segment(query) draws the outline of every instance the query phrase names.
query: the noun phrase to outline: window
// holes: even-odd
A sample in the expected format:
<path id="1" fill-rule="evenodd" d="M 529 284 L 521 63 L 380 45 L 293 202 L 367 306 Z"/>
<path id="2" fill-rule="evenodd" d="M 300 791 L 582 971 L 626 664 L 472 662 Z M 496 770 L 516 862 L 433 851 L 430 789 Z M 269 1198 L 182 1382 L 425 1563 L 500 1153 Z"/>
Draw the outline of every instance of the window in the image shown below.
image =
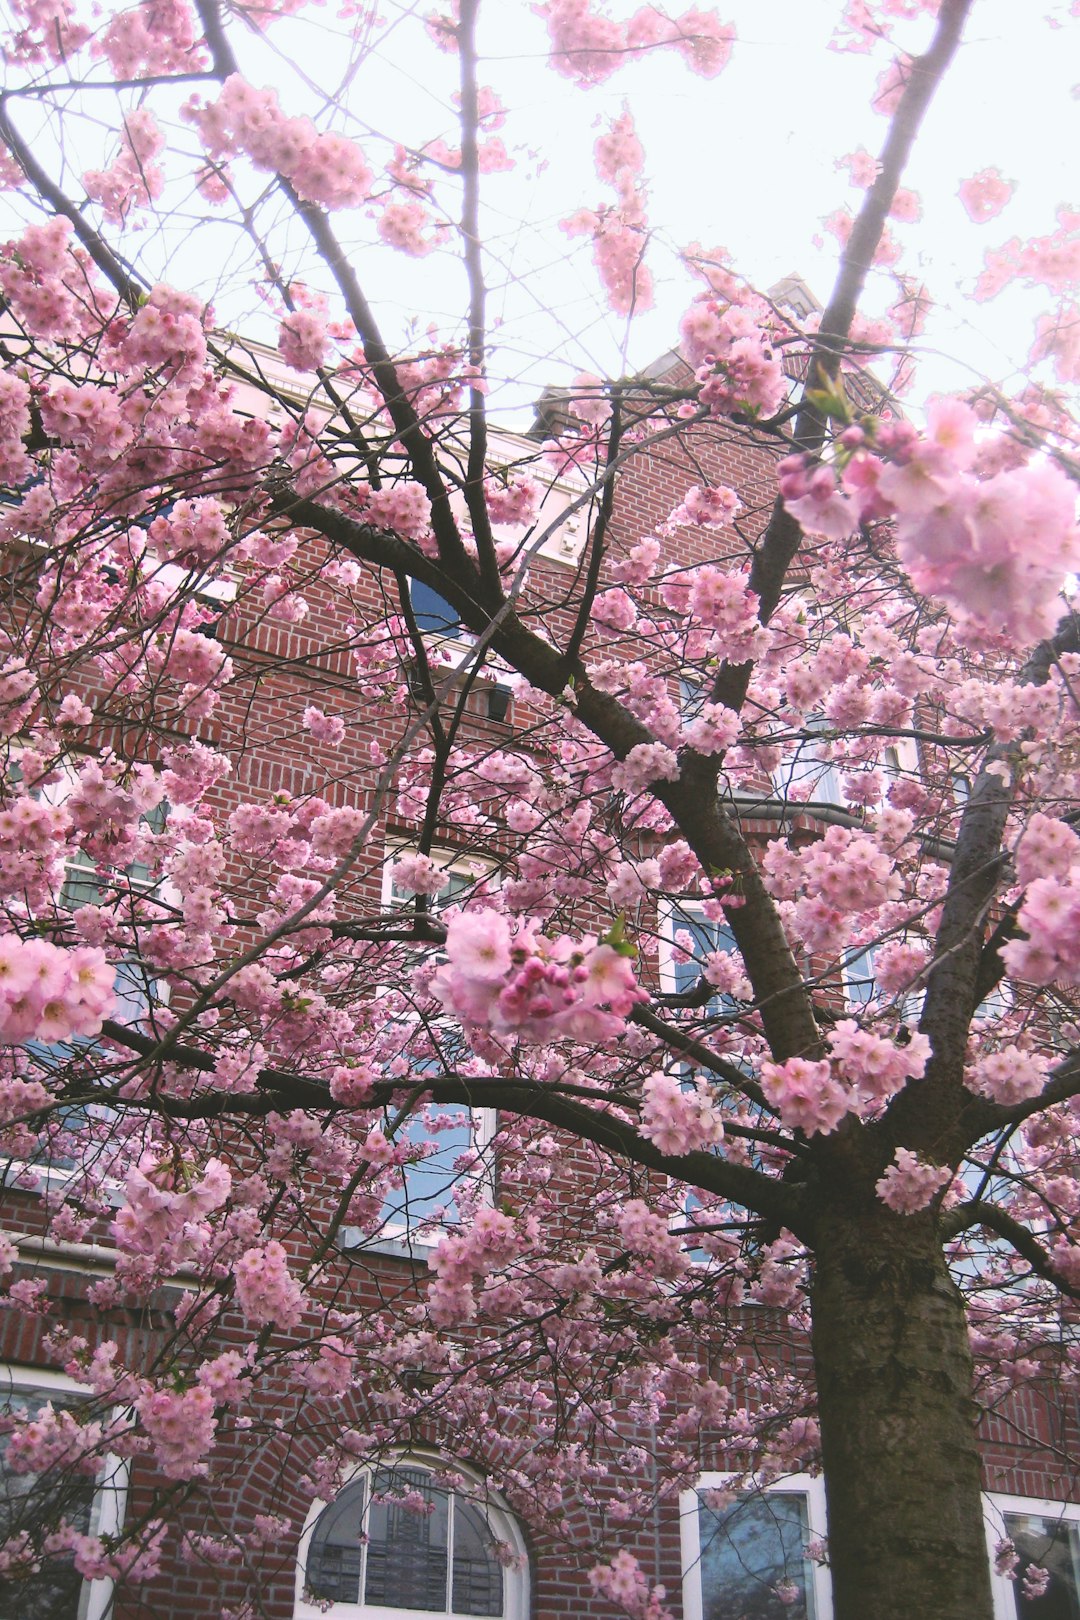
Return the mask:
<path id="1" fill-rule="evenodd" d="M 792 1476 L 767 1491 L 731 1498 L 724 1475 L 704 1476 L 696 1491 L 683 1493 L 680 1500 L 684 1578 L 683 1596 L 686 1620 L 831 1620 L 832 1608 L 827 1573 L 807 1555 L 808 1543 L 825 1535 L 824 1484 L 805 1475 Z"/>
<path id="2" fill-rule="evenodd" d="M 67 1558 L 45 1560 L 37 1572 L 25 1579 L 0 1577 L 0 1615 L 18 1615 L 20 1620 L 104 1620 L 112 1611 L 112 1581 L 83 1581 Z M 86 1533 L 114 1534 L 122 1522 L 127 1465 L 109 1456 L 99 1476 L 93 1477 L 67 1472 L 54 1488 L 64 1492 L 62 1501 L 52 1499 L 47 1506 Z M 54 1408 L 75 1406 L 86 1393 L 65 1377 L 43 1370 L 7 1369 L 0 1387 L 0 1411 L 6 1414 L 20 1413 L 32 1416 L 50 1402 Z M 40 1522 L 44 1505 L 39 1494 L 38 1476 L 11 1472 L 4 1467 L 3 1453 L 7 1442 L 0 1438 L 0 1542 L 24 1529 L 33 1531 Z"/>
<path id="3" fill-rule="evenodd" d="M 950 771 L 949 777 L 954 805 L 961 812 L 966 806 L 970 798 L 972 785 L 970 776 L 959 770 Z"/>
<path id="4" fill-rule="evenodd" d="M 998 1543 L 1004 1537 L 1013 1543 L 1018 1560 L 1014 1580 L 994 1572 L 992 1576 L 995 1620 L 1080 1620 L 1080 1507 L 1008 1496 L 996 1496 L 988 1499 L 987 1530 L 992 1569 Z M 1045 1569 L 1050 1576 L 1045 1590 L 1040 1596 L 1025 1594 L 1024 1577 L 1030 1568 Z"/>
<path id="5" fill-rule="evenodd" d="M 703 682 L 687 674 L 679 677 L 679 715 L 684 724 L 692 721 L 698 718 L 707 700 L 708 689 Z"/>
<path id="6" fill-rule="evenodd" d="M 668 902 L 660 907 L 660 971 L 662 988 L 669 993 L 685 994 L 693 990 L 701 978 L 706 957 L 715 952 L 736 953 L 734 934 L 724 920 L 714 921 L 707 918 L 699 907 L 690 902 Z M 703 1016 L 714 1016 L 732 1013 L 738 1005 L 735 997 L 718 989 L 702 1010 Z"/>
<path id="7" fill-rule="evenodd" d="M 701 978 L 705 957 L 714 952 L 729 954 L 736 951 L 734 936 L 725 921 L 709 921 L 699 908 L 685 902 L 661 903 L 660 973 L 662 989 L 680 994 L 692 991 Z M 708 1264 L 711 1258 L 708 1248 L 697 1242 L 699 1220 L 708 1225 L 716 1216 L 703 1216 L 700 1198 L 691 1187 L 679 1186 L 681 1205 L 671 1217 L 672 1232 L 683 1238 L 687 1257 L 696 1264 Z M 739 1008 L 735 995 L 717 989 L 701 1009 L 693 1009 L 696 1018 L 721 1017 L 732 1014 Z M 679 1065 L 683 1088 L 691 1088 L 696 1078 L 690 1065 Z M 739 972 L 736 957 L 731 964 L 734 971 Z M 732 1055 L 730 1061 L 739 1066 L 739 1057 Z M 689 945 L 692 956 L 684 949 Z"/>
<path id="8" fill-rule="evenodd" d="M 96 862 L 84 851 L 79 848 L 67 862 L 62 886 L 57 897 L 57 904 L 64 910 L 75 910 L 85 905 L 100 905 L 115 895 L 116 887 L 100 877 Z M 64 765 L 59 780 L 44 787 L 38 796 L 51 806 L 62 806 L 76 790 L 79 779 L 75 765 Z M 149 867 L 137 859 L 126 867 L 123 874 L 133 894 L 150 894 L 154 890 Z M 152 834 L 163 832 L 168 814 L 168 802 L 162 799 L 140 817 L 141 828 Z"/>
<path id="9" fill-rule="evenodd" d="M 812 715 L 807 718 L 805 729 L 810 735 L 797 742 L 773 774 L 773 787 L 782 800 L 807 801 L 843 806 L 847 803 L 842 789 L 839 771 L 830 756 L 830 744 L 825 734 L 831 729 L 824 717 Z M 813 733 L 822 733 L 820 739 L 815 739 Z"/>
<path id="10" fill-rule="evenodd" d="M 392 1620 L 399 1616 L 481 1616 L 493 1620 L 525 1620 L 527 1612 L 526 1554 L 523 1539 L 511 1515 L 488 1499 L 478 1481 L 462 1481 L 461 1469 L 453 1468 L 454 1489 L 445 1484 L 433 1461 L 408 1457 L 392 1465 L 358 1473 L 330 1505 L 315 1505 L 301 1543 L 295 1616 L 301 1620 L 323 1614 L 329 1602 L 342 1620 Z"/>
<path id="11" fill-rule="evenodd" d="M 431 637 L 441 652 L 434 671 L 435 682 L 448 669 L 462 669 L 468 661 L 476 638 L 462 624 L 456 609 L 436 591 L 416 578 L 410 581 L 410 597 L 417 628 L 424 636 Z M 517 684 L 517 677 L 503 670 L 497 679 L 486 668 L 470 694 L 468 702 L 469 710 L 498 723 L 505 723 L 509 714 L 513 686 Z M 426 685 L 421 679 L 418 666 L 411 665 L 410 682 L 415 696 L 422 700 L 426 694 Z"/>
<path id="12" fill-rule="evenodd" d="M 402 1242 L 410 1252 L 414 1244 L 436 1244 L 444 1227 L 460 1219 L 454 1195 L 463 1175 L 478 1179 L 484 1176 L 482 1155 L 496 1128 L 493 1109 L 470 1109 L 462 1105 L 428 1103 L 417 1110 L 397 1132 L 417 1148 L 417 1156 L 400 1168 L 400 1181 L 392 1187 L 381 1212 L 381 1238 L 395 1246 Z M 435 914 L 467 897 L 485 875 L 482 868 L 449 852 L 434 850 L 431 859 L 446 872 L 447 885 L 429 900 L 430 911 Z M 383 909 L 405 908 L 414 898 L 413 892 L 396 885 L 392 864 L 404 850 L 390 847 L 384 869 Z M 432 1032 L 443 1062 L 452 1061 L 462 1042 L 457 1024 L 438 1022 Z M 401 1020 L 402 1044 L 413 1041 L 415 1025 Z M 423 1067 L 413 1062 L 413 1073 L 423 1073 Z M 441 1059 L 433 1056 L 429 1064 L 434 1069 Z M 387 1123 L 393 1118 L 393 1111 L 387 1110 Z"/>
<path id="13" fill-rule="evenodd" d="M 453 1104 L 428 1104 L 411 1116 L 403 1130 L 399 1128 L 397 1140 L 403 1137 L 417 1149 L 417 1157 L 400 1168 L 400 1180 L 388 1193 L 381 1212 L 381 1234 L 392 1242 L 404 1240 L 409 1248 L 415 1243 L 436 1244 L 445 1226 L 457 1223 L 460 1218 L 455 1192 L 463 1176 L 475 1180 L 481 1176 L 482 1153 L 493 1132 L 493 1109 L 470 1109 Z"/>
<path id="14" fill-rule="evenodd" d="M 138 859 L 128 864 L 120 877 L 103 875 L 93 857 L 79 847 L 65 861 L 62 879 L 54 897 L 57 911 L 70 912 L 86 906 L 105 906 L 167 891 L 168 884 L 154 885 L 149 867 Z M 119 1023 L 136 1024 L 147 1018 L 155 1002 L 167 1001 L 167 987 L 158 983 L 134 951 L 117 964 L 114 986 L 115 1000 L 109 1016 Z M 39 1077 L 46 1081 L 62 1065 L 95 1049 L 97 1039 L 79 1035 L 51 1043 L 33 1038 L 24 1043 L 30 1062 L 44 1071 Z M 66 1178 L 81 1164 L 85 1168 L 91 1155 L 102 1150 L 83 1143 L 79 1160 L 54 1146 L 33 1156 L 33 1166 L 47 1175 Z M 77 763 L 69 760 L 60 765 L 55 780 L 31 791 L 34 797 L 51 806 L 63 806 L 76 790 L 79 780 Z M 108 1120 L 115 1112 L 106 1104 L 89 1103 L 58 1109 L 56 1116 L 71 1132 L 94 1120 Z M 168 812 L 167 802 L 163 799 L 139 817 L 142 830 L 154 834 L 162 832 Z M 0 1185 L 21 1171 L 22 1161 L 0 1161 Z M 17 764 L 9 768 L 10 778 L 18 783 L 22 774 Z"/>
<path id="15" fill-rule="evenodd" d="M 902 1022 L 912 1027 L 918 1024 L 926 992 L 922 986 L 892 995 L 887 995 L 879 990 L 876 978 L 876 946 L 855 947 L 845 953 L 842 962 L 842 978 L 848 1007 L 857 1013 L 869 1007 L 872 1002 L 884 1000 L 894 1006 Z"/>
<path id="16" fill-rule="evenodd" d="M 418 629 L 424 633 L 455 639 L 463 639 L 468 635 L 455 608 L 433 588 L 414 578 L 410 583 L 410 599 Z"/>
<path id="17" fill-rule="evenodd" d="M 826 1533 L 824 1486 L 820 1478 L 794 1474 L 765 1492 L 733 1497 L 726 1491 L 726 1475 L 703 1475 L 696 1490 L 680 1496 L 685 1620 L 832 1620 L 832 1599 L 827 1567 L 807 1557 L 807 1547 Z M 995 1620 L 1080 1620 L 1080 1506 L 997 1494 L 986 1498 L 986 1531 Z M 1012 1579 L 994 1566 L 1001 1541 L 1010 1541 L 1017 1557 Z M 1049 1574 L 1044 1592 L 1025 1591 L 1024 1577 L 1033 1568 Z"/>
<path id="18" fill-rule="evenodd" d="M 847 1000 L 858 1008 L 865 1007 L 877 993 L 873 947 L 857 948 L 846 955 L 843 962 L 843 979 Z"/>

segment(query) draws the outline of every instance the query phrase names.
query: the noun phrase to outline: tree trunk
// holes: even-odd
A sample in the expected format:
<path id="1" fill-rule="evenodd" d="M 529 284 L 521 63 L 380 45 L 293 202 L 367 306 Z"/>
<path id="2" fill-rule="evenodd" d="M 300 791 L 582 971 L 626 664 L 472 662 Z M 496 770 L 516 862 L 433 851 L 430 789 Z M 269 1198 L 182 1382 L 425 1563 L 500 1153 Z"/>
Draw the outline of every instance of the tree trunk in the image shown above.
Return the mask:
<path id="1" fill-rule="evenodd" d="M 971 1361 L 963 1309 L 929 1216 L 896 1216 L 879 1204 L 857 1221 L 831 1213 L 821 1224 L 812 1294 L 813 1344 L 820 1409 L 835 1620 L 992 1620 L 992 1604 L 986 1540 L 983 1528 Z"/>

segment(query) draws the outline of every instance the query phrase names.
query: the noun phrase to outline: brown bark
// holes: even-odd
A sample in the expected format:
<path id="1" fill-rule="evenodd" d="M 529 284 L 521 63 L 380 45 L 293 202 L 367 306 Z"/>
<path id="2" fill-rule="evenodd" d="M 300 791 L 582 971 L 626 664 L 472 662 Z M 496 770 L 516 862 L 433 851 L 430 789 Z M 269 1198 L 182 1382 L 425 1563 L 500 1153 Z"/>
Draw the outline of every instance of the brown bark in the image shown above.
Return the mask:
<path id="1" fill-rule="evenodd" d="M 897 1216 L 880 1206 L 859 1220 L 833 1210 L 821 1226 L 812 1291 L 814 1352 L 819 1399 L 836 1620 L 991 1620 L 992 1606 L 986 1540 L 983 1532 L 971 1360 L 961 1299 L 946 1267 L 934 1221 L 928 1216 Z"/>

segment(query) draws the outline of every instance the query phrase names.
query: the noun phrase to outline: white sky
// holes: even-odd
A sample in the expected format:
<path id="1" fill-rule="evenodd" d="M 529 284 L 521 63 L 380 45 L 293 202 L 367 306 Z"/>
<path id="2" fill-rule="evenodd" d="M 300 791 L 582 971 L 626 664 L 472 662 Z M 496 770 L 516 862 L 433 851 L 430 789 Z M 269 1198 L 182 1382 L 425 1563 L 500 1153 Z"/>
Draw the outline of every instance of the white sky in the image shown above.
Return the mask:
<path id="1" fill-rule="evenodd" d="M 877 152 L 887 126 L 867 105 L 883 60 L 825 50 L 840 5 L 832 0 L 721 0 L 719 14 L 734 21 L 739 35 L 729 68 L 713 82 L 695 79 L 672 52 L 637 63 L 585 94 L 544 68 L 545 30 L 526 0 L 488 0 L 482 11 L 483 82 L 494 84 L 512 114 L 502 136 L 520 159 L 516 172 L 486 181 L 488 235 L 493 249 L 491 314 L 502 319 L 498 373 L 518 383 L 498 394 L 503 410 L 583 368 L 606 373 L 645 363 L 674 344 L 678 319 L 693 289 L 668 248 L 693 240 L 730 249 L 735 267 L 762 288 L 794 270 L 825 300 L 835 272 L 835 242 L 813 243 L 828 211 L 860 198 L 833 160 L 861 145 Z M 899 268 L 928 282 L 943 307 L 926 342 L 957 356 L 960 364 L 928 366 L 922 389 L 965 386 L 977 372 L 1006 383 L 1028 350 L 1033 315 L 1050 303 L 1046 292 L 1006 294 L 980 307 L 968 299 L 985 247 L 1052 230 L 1058 204 L 1080 205 L 1076 158 L 1080 104 L 1071 93 L 1080 72 L 1080 28 L 1048 26 L 1047 13 L 1069 9 L 1060 0 L 977 0 L 961 53 L 927 120 L 907 181 L 923 196 L 923 222 L 894 228 L 905 250 Z M 618 114 L 626 99 L 645 147 L 655 241 L 649 259 L 657 284 L 657 308 L 627 329 L 597 299 L 587 243 L 570 243 L 556 223 L 576 208 L 608 202 L 611 193 L 592 174 L 593 126 Z M 349 131 L 363 140 L 376 167 L 389 154 L 379 135 L 416 144 L 439 135 L 454 143 L 453 60 L 431 48 L 414 17 L 431 7 L 384 0 L 379 14 L 391 24 L 379 57 L 360 62 L 349 90 Z M 336 220 L 393 342 L 412 324 L 456 322 L 462 303 L 461 271 L 442 253 L 414 262 L 371 246 L 371 225 L 359 214 Z M 244 72 L 257 84 L 276 84 L 287 111 L 316 111 L 315 91 L 333 92 L 350 59 L 331 0 L 308 28 L 289 20 L 275 25 L 266 44 L 239 30 L 234 35 Z M 242 274 L 243 254 L 234 231 L 221 227 L 179 232 L 157 222 L 142 237 L 146 267 L 179 285 L 216 286 L 218 319 L 250 327 L 260 308 Z M 971 226 L 955 194 L 960 179 L 990 164 L 1018 183 L 1014 199 L 997 221 Z M 305 256 L 296 224 L 273 243 L 282 264 L 301 274 Z M 68 148 L 85 168 L 105 130 L 88 126 Z M 868 292 L 867 309 L 892 302 L 893 283 L 879 276 Z M 907 39 L 917 47 L 929 34 L 923 18 Z M 624 16 L 636 5 L 614 0 Z"/>

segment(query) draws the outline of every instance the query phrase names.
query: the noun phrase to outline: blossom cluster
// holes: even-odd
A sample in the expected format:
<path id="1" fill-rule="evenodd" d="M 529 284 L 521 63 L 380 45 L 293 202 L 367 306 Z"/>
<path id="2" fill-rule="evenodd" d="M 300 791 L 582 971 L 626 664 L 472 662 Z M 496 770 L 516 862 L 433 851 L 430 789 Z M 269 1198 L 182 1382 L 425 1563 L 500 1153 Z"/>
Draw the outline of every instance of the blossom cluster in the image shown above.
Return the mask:
<path id="1" fill-rule="evenodd" d="M 623 1032 L 633 1005 L 648 998 L 636 983 L 631 960 L 612 945 L 588 936 L 576 941 L 564 935 L 549 940 L 534 921 L 511 922 L 501 912 L 482 908 L 460 913 L 448 923 L 446 946 L 448 962 L 433 975 L 432 990 L 440 1004 L 467 1028 L 488 1031 L 497 1037 L 544 1043 L 565 1039 L 588 1043 L 612 1040 Z"/>
<path id="2" fill-rule="evenodd" d="M 847 427 L 839 441 L 846 460 L 840 472 L 797 455 L 781 464 L 780 488 L 788 510 L 811 532 L 837 540 L 850 536 L 861 523 L 892 518 L 897 553 L 916 589 L 945 602 L 972 630 L 1026 645 L 1052 632 L 1061 613 L 1061 588 L 1067 575 L 1080 567 L 1080 526 L 1076 522 L 1074 485 L 1052 461 L 1040 460 L 984 471 L 979 463 L 975 413 L 959 400 L 938 401 L 929 406 L 927 430 L 921 437 L 909 424 L 881 424 L 872 443 L 861 426 Z"/>
<path id="3" fill-rule="evenodd" d="M 780 1063 L 768 1061 L 762 1064 L 761 1087 L 767 1101 L 775 1108 L 784 1126 L 810 1134 L 830 1134 L 849 1113 L 868 1119 L 878 1113 L 885 1102 L 909 1081 L 923 1076 L 930 1056 L 930 1041 L 922 1034 L 908 1035 L 904 1045 L 859 1027 L 854 1020 L 840 1020 L 829 1036 L 830 1059 L 815 1060 L 794 1057 Z"/>
<path id="4" fill-rule="evenodd" d="M 570 236 L 585 234 L 592 236 L 596 269 L 612 309 L 623 316 L 649 309 L 652 303 L 652 275 L 643 262 L 647 233 L 645 195 L 639 176 L 645 159 L 628 109 L 597 142 L 595 149 L 597 173 L 616 190 L 616 205 L 596 210 L 581 209 L 561 223 Z"/>
<path id="5" fill-rule="evenodd" d="M 896 1150 L 893 1164 L 888 1167 L 875 1185 L 882 1202 L 899 1214 L 913 1213 L 927 1206 L 940 1190 L 950 1182 L 953 1173 L 947 1168 L 923 1162 L 915 1153 L 901 1147 Z"/>
<path id="6" fill-rule="evenodd" d="M 965 179 L 960 185 L 958 195 L 970 219 L 978 223 L 984 223 L 996 217 L 1010 200 L 1015 187 L 1001 176 L 1000 169 L 988 167 Z"/>
<path id="7" fill-rule="evenodd" d="M 0 935 L 0 1039 L 11 1044 L 33 1039 L 49 1043 L 63 1042 L 74 1037 L 91 1038 L 99 1033 L 114 1004 L 115 969 L 102 949 L 90 945 L 67 950 L 40 938 L 22 940 L 13 934 Z"/>
<path id="8" fill-rule="evenodd" d="M 101 1472 L 105 1462 L 105 1443 L 109 1437 L 109 1429 L 97 1420 L 82 1421 L 69 1410 L 47 1403 L 35 1412 L 15 1412 L 5 1418 L 7 1436 L 4 1452 L 6 1469 L 12 1474 L 23 1475 L 61 1466 L 71 1473 L 92 1476 Z"/>
<path id="9" fill-rule="evenodd" d="M 725 485 L 709 486 L 693 485 L 685 493 L 679 505 L 672 510 L 664 526 L 664 532 L 668 532 L 680 525 L 692 525 L 705 528 L 722 528 L 730 524 L 740 507 L 740 501 L 736 491 Z"/>
<path id="10" fill-rule="evenodd" d="M 1016 847 L 1014 859 L 1017 879 L 1026 885 L 1018 915 L 1019 936 L 1007 941 L 1000 952 L 1009 974 L 1035 984 L 1080 984 L 1080 839 L 1070 824 L 1039 812 L 1031 816 Z"/>
<path id="11" fill-rule="evenodd" d="M 664 1606 L 665 1588 L 661 1585 L 650 1585 L 637 1559 L 624 1548 L 609 1563 L 595 1566 L 589 1573 L 589 1581 L 594 1591 L 616 1605 L 634 1620 L 671 1620 L 671 1611 Z"/>
<path id="12" fill-rule="evenodd" d="M 471 1321 L 476 1315 L 476 1285 L 497 1269 L 505 1266 L 535 1245 L 539 1233 L 532 1217 L 521 1222 L 493 1207 L 478 1208 L 468 1228 L 445 1235 L 432 1255 L 431 1266 L 437 1275 L 428 1292 L 428 1309 L 433 1321 L 441 1327 Z"/>
<path id="13" fill-rule="evenodd" d="M 90 170 L 82 177 L 87 194 L 101 205 L 105 217 L 112 223 L 121 224 L 132 209 L 146 206 L 160 196 L 164 180 L 162 168 L 153 161 L 164 148 L 164 137 L 150 109 L 143 107 L 130 110 L 124 117 L 121 151 L 108 170 Z"/>
<path id="14" fill-rule="evenodd" d="M 231 1174 L 221 1160 L 209 1158 L 198 1178 L 178 1181 L 176 1165 L 167 1160 L 162 1162 L 147 1154 L 129 1172 L 125 1180 L 125 1202 L 112 1223 L 118 1248 L 126 1254 L 152 1257 L 158 1268 L 172 1267 L 205 1251 L 211 1233 L 203 1217 L 225 1204 L 232 1187 Z"/>
<path id="15" fill-rule="evenodd" d="M 681 1155 L 714 1147 L 723 1139 L 722 1119 L 705 1082 L 700 1079 L 691 1087 L 684 1086 L 678 1076 L 657 1072 L 647 1077 L 642 1085 L 643 1103 L 639 1132 L 666 1154 Z"/>
<path id="16" fill-rule="evenodd" d="M 651 4 L 640 8 L 623 24 L 593 5 L 591 0 L 546 0 L 536 8 L 547 22 L 552 48 L 552 65 L 555 70 L 585 86 L 599 84 L 619 70 L 627 56 L 661 46 L 674 46 L 692 72 L 709 79 L 718 75 L 728 63 L 734 38 L 733 26 L 721 22 L 714 12 L 691 8 L 676 19 L 669 18 Z"/>
<path id="17" fill-rule="evenodd" d="M 281 1243 L 273 1239 L 264 1245 L 250 1248 L 237 1260 L 233 1268 L 237 1298 L 246 1321 L 257 1327 L 272 1325 L 288 1330 L 297 1327 L 303 1312 L 305 1300 L 302 1288 L 289 1271 L 286 1251 Z"/>
<path id="18" fill-rule="evenodd" d="M 357 143 L 334 132 L 320 132 L 307 117 L 286 117 L 273 90 L 258 90 L 236 74 L 226 79 L 216 100 L 208 104 L 189 103 L 186 114 L 198 129 L 210 157 L 216 161 L 243 151 L 258 169 L 279 173 L 291 182 L 300 196 L 331 209 L 355 207 L 366 199 L 370 190 L 373 175 Z"/>
<path id="19" fill-rule="evenodd" d="M 681 319 L 680 328 L 683 351 L 695 370 L 700 401 L 717 415 L 729 416 L 736 412 L 768 417 L 778 410 L 786 395 L 787 385 L 775 340 L 751 307 L 726 304 L 708 293 L 700 295 Z"/>
<path id="20" fill-rule="evenodd" d="M 324 311 L 316 307 L 294 309 L 284 316 L 279 327 L 278 344 L 280 352 L 287 365 L 300 372 L 316 372 L 324 362 L 328 344 L 327 323 Z"/>
<path id="21" fill-rule="evenodd" d="M 66 853 L 66 838 L 71 826 L 71 815 L 64 805 L 51 805 L 29 793 L 22 793 L 0 812 L 0 894 L 6 897 L 24 894 L 34 906 L 45 904 L 49 894 L 59 885 Z M 0 674 L 0 696 L 7 692 L 9 699 L 23 696 L 33 689 L 33 679 L 28 671 L 9 671 L 7 678 Z M 16 948 L 17 942 L 0 943 L 0 948 L 6 952 Z M 23 708 L 19 702 L 16 714 Z"/>
<path id="22" fill-rule="evenodd" d="M 94 279 L 88 255 L 72 246 L 73 229 L 68 219 L 57 214 L 43 223 L 29 225 L 17 239 L 0 244 L 0 289 L 10 301 L 16 317 L 29 333 L 46 338 L 77 340 L 102 327 L 107 319 L 107 299 Z"/>
<path id="23" fill-rule="evenodd" d="M 167 1479 L 184 1480 L 206 1474 L 209 1466 L 204 1457 L 213 1445 L 217 1425 L 214 1398 L 205 1386 L 197 1384 L 183 1391 L 152 1389 L 137 1402 L 138 1415 L 153 1443 L 156 1464 Z"/>
<path id="24" fill-rule="evenodd" d="M 704 564 L 694 569 L 678 569 L 667 574 L 660 588 L 661 601 L 672 611 L 691 621 L 690 628 L 700 630 L 700 657 L 738 661 L 758 655 L 768 643 L 758 617 L 758 599 L 743 576 L 709 564 Z"/>

